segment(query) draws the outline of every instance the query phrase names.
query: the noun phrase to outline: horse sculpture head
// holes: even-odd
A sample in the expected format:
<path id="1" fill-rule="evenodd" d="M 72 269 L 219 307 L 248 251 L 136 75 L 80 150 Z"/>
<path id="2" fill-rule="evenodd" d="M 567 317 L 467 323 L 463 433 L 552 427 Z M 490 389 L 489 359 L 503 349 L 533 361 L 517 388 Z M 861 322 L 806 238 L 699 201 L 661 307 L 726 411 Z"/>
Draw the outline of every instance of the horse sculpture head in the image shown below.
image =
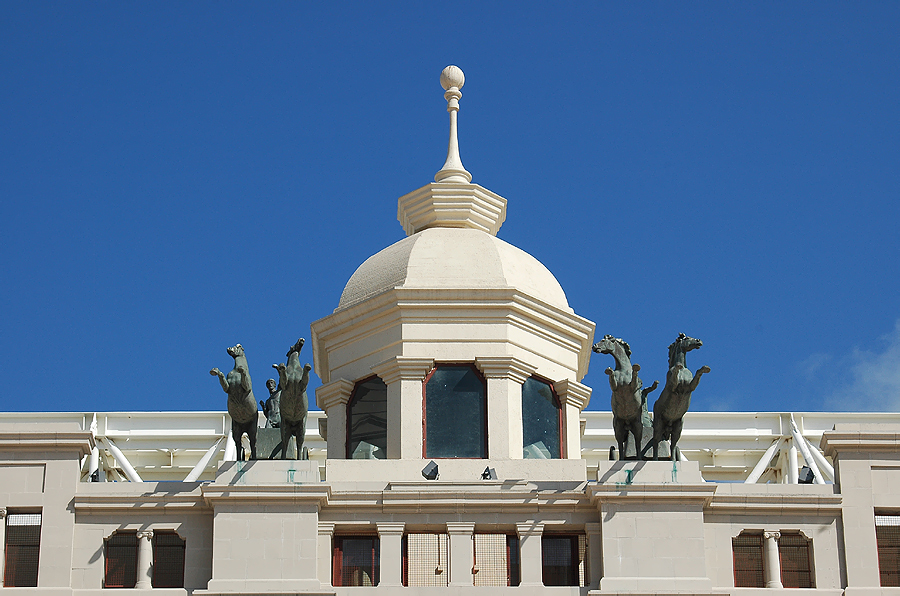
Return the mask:
<path id="1" fill-rule="evenodd" d="M 674 363 L 674 358 L 678 352 L 683 353 L 699 348 L 703 345 L 701 340 L 687 336 L 683 333 L 680 333 L 678 337 L 669 347 L 669 362 L 670 368 Z"/>
<path id="2" fill-rule="evenodd" d="M 227 353 L 234 358 L 241 357 L 239 356 L 244 356 L 244 350 L 241 344 L 237 344 L 234 346 L 226 349 Z"/>
<path id="3" fill-rule="evenodd" d="M 287 352 L 286 357 L 289 358 L 292 353 L 299 353 L 301 350 L 305 342 L 304 338 L 300 338 Z"/>
<path id="4" fill-rule="evenodd" d="M 630 358 L 631 354 L 631 350 L 629 344 L 620 338 L 616 338 L 611 335 L 605 335 L 603 339 L 592 346 L 592 350 L 597 353 L 612 354 L 615 350 L 617 346 L 622 348 L 627 356 Z"/>

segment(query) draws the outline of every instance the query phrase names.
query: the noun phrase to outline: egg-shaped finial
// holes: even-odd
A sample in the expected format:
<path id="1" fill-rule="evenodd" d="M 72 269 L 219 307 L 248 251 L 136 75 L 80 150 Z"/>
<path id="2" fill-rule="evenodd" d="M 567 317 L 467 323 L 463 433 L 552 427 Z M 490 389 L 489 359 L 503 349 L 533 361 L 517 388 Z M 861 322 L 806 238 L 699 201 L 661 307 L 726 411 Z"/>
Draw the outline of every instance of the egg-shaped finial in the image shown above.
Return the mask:
<path id="1" fill-rule="evenodd" d="M 463 71 L 458 67 L 454 65 L 449 65 L 442 70 L 440 77 L 440 81 L 442 88 L 446 91 L 454 87 L 458 89 L 462 88 L 465 82 L 465 77 Z"/>

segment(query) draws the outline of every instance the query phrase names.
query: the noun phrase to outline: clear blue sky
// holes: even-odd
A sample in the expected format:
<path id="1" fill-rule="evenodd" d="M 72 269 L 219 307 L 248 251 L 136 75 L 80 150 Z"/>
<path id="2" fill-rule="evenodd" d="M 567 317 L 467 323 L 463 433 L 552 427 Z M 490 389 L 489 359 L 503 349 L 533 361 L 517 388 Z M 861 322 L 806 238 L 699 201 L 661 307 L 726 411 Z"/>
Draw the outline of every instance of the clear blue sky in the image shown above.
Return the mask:
<path id="1" fill-rule="evenodd" d="M 336 306 L 345 281 L 368 256 L 405 237 L 396 217 L 396 198 L 431 181 L 446 156 L 447 115 L 438 80 L 442 67 L 456 63 L 466 74 L 460 116 L 461 158 L 476 182 L 508 198 L 508 217 L 498 236 L 536 256 L 558 277 L 575 312 L 596 322 L 598 340 L 606 332 L 629 340 L 646 382 L 664 378 L 668 345 L 680 331 L 705 341 L 687 365 L 712 367 L 694 395 L 692 410 L 897 410 L 900 398 L 900 2 L 583 3 L 550 10 L 548 3 L 61 3 L 0 2 L 0 274 L 0 330 L 4 410 L 225 410 L 225 396 L 208 370 L 233 366 L 224 348 L 240 341 L 246 350 L 258 394 L 289 346 Z M 595 389 L 590 409 L 609 409 L 608 356 L 594 355 L 586 382 Z"/>

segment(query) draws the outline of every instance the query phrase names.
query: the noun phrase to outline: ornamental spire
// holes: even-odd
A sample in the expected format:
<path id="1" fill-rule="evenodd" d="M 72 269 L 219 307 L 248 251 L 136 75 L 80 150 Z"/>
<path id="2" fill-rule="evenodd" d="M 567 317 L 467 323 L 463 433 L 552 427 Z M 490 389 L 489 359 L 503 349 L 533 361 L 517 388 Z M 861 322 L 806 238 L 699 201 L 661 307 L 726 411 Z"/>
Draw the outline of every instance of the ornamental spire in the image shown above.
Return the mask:
<path id="1" fill-rule="evenodd" d="M 463 166 L 459 153 L 457 129 L 457 119 L 459 107 L 459 100 L 462 95 L 460 91 L 464 84 L 465 80 L 463 71 L 455 65 L 451 65 L 443 69 L 440 78 L 440 83 L 445 92 L 444 96 L 448 103 L 447 110 L 450 115 L 450 132 L 447 158 L 443 166 L 435 176 L 435 182 L 470 183 L 472 179 L 471 174 Z"/>

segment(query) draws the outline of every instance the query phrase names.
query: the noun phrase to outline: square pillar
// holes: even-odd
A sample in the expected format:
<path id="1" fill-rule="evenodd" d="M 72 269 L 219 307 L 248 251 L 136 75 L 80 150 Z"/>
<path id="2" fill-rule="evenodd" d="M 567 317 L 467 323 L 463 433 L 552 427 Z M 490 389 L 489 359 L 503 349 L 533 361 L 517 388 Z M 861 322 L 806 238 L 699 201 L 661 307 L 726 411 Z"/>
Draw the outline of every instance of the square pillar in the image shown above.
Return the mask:
<path id="1" fill-rule="evenodd" d="M 542 536 L 544 525 L 540 523 L 524 523 L 515 525 L 519 539 L 520 549 L 521 586 L 543 586 L 542 573 L 543 569 L 542 552 Z"/>
<path id="2" fill-rule="evenodd" d="M 522 392 L 522 384 L 537 370 L 525 362 L 511 356 L 497 356 L 495 357 L 476 357 L 476 365 L 487 380 L 488 457 L 492 459 L 523 459 Z"/>
<path id="3" fill-rule="evenodd" d="M 434 363 L 432 359 L 397 356 L 372 367 L 372 371 L 382 379 L 387 386 L 387 459 L 422 459 L 423 436 L 422 431 L 423 401 L 423 381 L 425 376 L 433 367 Z"/>
<path id="4" fill-rule="evenodd" d="M 402 586 L 402 539 L 405 527 L 404 523 L 376 523 L 380 544 L 380 577 L 379 586 L 396 587 Z"/>
<path id="5" fill-rule="evenodd" d="M 580 415 L 589 402 L 592 390 L 587 386 L 573 380 L 566 379 L 553 384 L 562 405 L 564 421 L 564 435 L 562 439 L 565 451 L 564 458 L 569 459 L 581 459 L 581 436 Z"/>
<path id="6" fill-rule="evenodd" d="M 332 570 L 334 523 L 324 522 L 318 522 L 317 555 L 317 576 L 323 590 L 332 586 Z"/>
<path id="7" fill-rule="evenodd" d="M 601 577 L 603 576 L 602 559 L 602 546 L 601 523 L 585 523 L 585 532 L 587 540 L 588 558 L 588 569 L 587 573 L 588 583 L 588 587 L 593 590 L 598 590 Z"/>
<path id="8" fill-rule="evenodd" d="M 327 422 L 327 459 L 346 459 L 347 441 L 347 405 L 355 384 L 345 379 L 338 379 L 316 388 L 316 405 L 326 412 Z"/>
<path id="9" fill-rule="evenodd" d="M 449 587 L 457 586 L 466 587 L 475 585 L 472 573 L 474 560 L 474 548 L 473 544 L 474 523 L 454 523 L 446 523 L 449 539 Z"/>

